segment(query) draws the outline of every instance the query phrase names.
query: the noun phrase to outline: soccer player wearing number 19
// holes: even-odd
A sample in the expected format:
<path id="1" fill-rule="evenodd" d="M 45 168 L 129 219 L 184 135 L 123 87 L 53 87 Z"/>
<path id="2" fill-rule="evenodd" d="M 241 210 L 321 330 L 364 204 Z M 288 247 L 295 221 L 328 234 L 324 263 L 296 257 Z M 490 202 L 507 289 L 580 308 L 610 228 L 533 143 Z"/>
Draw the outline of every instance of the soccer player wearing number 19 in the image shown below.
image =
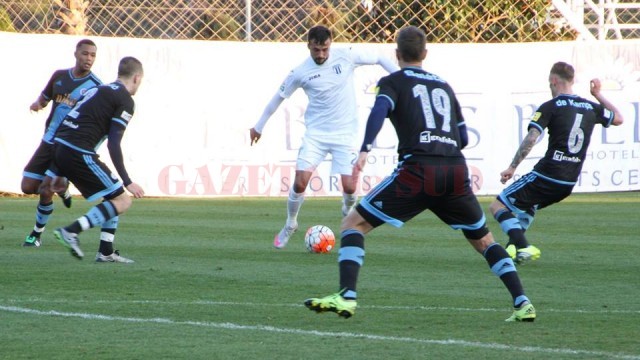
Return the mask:
<path id="1" fill-rule="evenodd" d="M 501 173 L 501 180 L 503 184 L 512 178 L 518 165 L 525 159 L 545 129 L 548 129 L 549 136 L 548 147 L 544 157 L 534 166 L 533 170 L 520 178 L 502 191 L 490 206 L 490 210 L 505 234 L 510 237 L 506 248 L 512 258 L 519 264 L 540 258 L 540 249 L 529 244 L 524 234 L 533 221 L 536 211 L 560 201 L 569 196 L 580 175 L 595 124 L 600 124 L 605 127 L 623 124 L 623 117 L 619 110 L 601 94 L 601 83 L 597 78 L 590 81 L 590 91 L 599 104 L 573 94 L 574 70 L 572 66 L 563 62 L 557 62 L 550 68 L 549 83 L 553 99 L 546 102 L 538 108 L 528 127 L 528 133 L 522 142 L 509 167 Z"/>
<path id="2" fill-rule="evenodd" d="M 525 294 L 512 259 L 501 245 L 495 242 L 493 236 L 487 227 L 484 213 L 471 189 L 467 165 L 461 150 L 468 142 L 466 130 L 459 103 L 450 85 L 438 76 L 422 69 L 422 62 L 426 56 L 426 37 L 423 31 L 411 26 L 402 29 L 398 34 L 396 54 L 401 70 L 382 78 L 378 83 L 379 91 L 368 119 L 363 145 L 352 175 L 356 180 L 366 163 L 367 154 L 385 119 L 389 117 L 399 139 L 398 150 L 400 162 L 397 169 L 368 194 L 363 199 L 343 220 L 341 228 L 341 244 L 339 254 L 340 292 L 321 298 L 309 298 L 304 303 L 309 309 L 319 312 L 331 311 L 348 318 L 354 314 L 356 307 L 356 284 L 360 268 L 363 264 L 365 234 L 384 223 L 399 227 L 423 211 L 428 209 L 453 229 L 459 229 L 474 249 L 484 256 L 494 274 L 500 278 L 512 296 L 515 311 L 506 321 L 533 321 L 536 316 L 535 309 Z"/>

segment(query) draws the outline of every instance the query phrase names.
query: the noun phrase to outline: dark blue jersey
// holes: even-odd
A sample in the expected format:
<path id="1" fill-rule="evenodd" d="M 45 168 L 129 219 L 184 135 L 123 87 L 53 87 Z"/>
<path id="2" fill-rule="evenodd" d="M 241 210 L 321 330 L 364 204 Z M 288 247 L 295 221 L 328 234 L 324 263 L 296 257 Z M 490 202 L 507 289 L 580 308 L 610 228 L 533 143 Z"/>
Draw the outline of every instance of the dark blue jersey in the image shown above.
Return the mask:
<path id="1" fill-rule="evenodd" d="M 548 148 L 544 157 L 535 165 L 533 170 L 553 180 L 575 183 L 580 175 L 595 124 L 600 124 L 607 128 L 614 120 L 614 113 L 599 104 L 575 95 L 567 95 L 563 94 L 541 105 L 533 117 L 528 128 L 535 128 L 543 132 L 546 128 L 549 135 Z"/>
<path id="2" fill-rule="evenodd" d="M 48 143 L 53 143 L 53 139 L 60 124 L 65 116 L 78 100 L 88 89 L 103 83 L 92 72 L 81 78 L 74 78 L 72 69 L 56 70 L 42 92 L 42 96 L 47 100 L 52 102 L 52 106 L 51 111 L 45 123 L 45 133 L 42 140 Z"/>
<path id="3" fill-rule="evenodd" d="M 120 143 L 124 132 L 133 115 L 135 106 L 133 98 L 123 84 L 118 81 L 110 84 L 102 85 L 89 89 L 86 93 L 67 114 L 56 134 L 55 141 L 78 151 L 88 154 L 95 154 L 96 150 L 104 140 L 108 138 L 108 147 L 110 156 L 114 166 L 126 186 L 131 183 L 124 166 L 122 151 L 120 147 Z"/>
<path id="4" fill-rule="evenodd" d="M 452 89 L 448 83 L 436 75 L 419 68 L 409 67 L 381 78 L 378 84 L 379 89 L 377 98 L 386 98 L 391 104 L 391 110 L 388 115 L 395 129 L 399 140 L 398 151 L 401 158 L 411 155 L 415 155 L 447 157 L 463 157 L 461 150 L 463 146 L 460 135 L 459 126 L 463 125 L 464 121 L 458 101 Z"/>

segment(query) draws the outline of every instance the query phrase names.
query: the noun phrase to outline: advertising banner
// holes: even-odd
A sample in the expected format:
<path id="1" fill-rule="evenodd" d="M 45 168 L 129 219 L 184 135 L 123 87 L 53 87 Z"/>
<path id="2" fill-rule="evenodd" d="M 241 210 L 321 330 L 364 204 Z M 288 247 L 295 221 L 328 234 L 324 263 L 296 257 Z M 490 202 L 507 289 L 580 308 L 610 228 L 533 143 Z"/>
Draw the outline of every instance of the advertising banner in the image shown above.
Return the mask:
<path id="1" fill-rule="evenodd" d="M 305 43 L 261 43 L 92 38 L 99 48 L 93 71 L 105 83 L 115 81 L 118 61 L 125 56 L 134 56 L 142 61 L 145 71 L 143 83 L 135 97 L 136 111 L 122 142 L 126 166 L 133 181 L 141 185 L 149 196 L 211 197 L 222 196 L 286 196 L 293 181 L 296 157 L 305 131 L 304 116 L 307 100 L 302 90 L 285 100 L 266 125 L 259 143 L 250 147 L 249 132 L 289 72 L 310 55 Z M 603 93 L 624 115 L 625 123 L 618 127 L 595 129 L 581 177 L 574 192 L 593 192 L 640 190 L 640 41 L 514 44 L 428 44 L 428 55 L 423 67 L 448 81 L 459 97 L 469 132 L 470 142 L 464 153 L 468 160 L 474 191 L 480 195 L 497 194 L 505 187 L 499 182 L 500 172 L 508 166 L 527 130 L 527 126 L 537 106 L 551 98 L 548 83 L 549 68 L 556 61 L 570 62 L 576 69 L 575 93 L 595 101 L 589 94 L 589 80 L 597 76 L 603 83 Z M 19 193 L 23 168 L 39 144 L 50 107 L 32 114 L 28 106 L 38 97 L 54 70 L 73 67 L 75 44 L 82 38 L 63 35 L 33 35 L 1 33 L 2 53 L 0 71 L 4 83 L 0 90 L 3 111 L 0 117 L 0 191 Z M 387 121 L 376 141 L 360 184 L 360 194 L 366 193 L 397 166 L 396 133 Z M 380 66 L 361 66 L 355 74 L 361 140 L 368 114 L 374 100 L 376 83 L 386 73 Z M 339 176 L 330 173 L 330 157 L 315 171 L 306 196 L 338 196 L 341 192 Z M 351 44 L 334 43 L 333 48 L 355 46 L 395 59 L 394 44 Z M 518 169 L 516 177 L 526 173 L 546 151 L 545 136 Z M 102 160 L 110 164 L 107 150 L 105 145 L 100 151 Z"/>

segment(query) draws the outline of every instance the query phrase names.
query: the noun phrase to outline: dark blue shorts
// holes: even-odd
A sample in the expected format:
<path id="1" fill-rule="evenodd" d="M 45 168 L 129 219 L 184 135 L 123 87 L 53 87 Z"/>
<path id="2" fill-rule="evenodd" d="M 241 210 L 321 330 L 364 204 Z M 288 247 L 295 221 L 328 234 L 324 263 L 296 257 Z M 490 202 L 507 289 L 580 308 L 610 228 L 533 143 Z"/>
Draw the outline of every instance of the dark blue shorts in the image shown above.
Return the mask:
<path id="1" fill-rule="evenodd" d="M 92 201 L 102 198 L 109 199 L 116 197 L 124 192 L 123 184 L 115 174 L 99 159 L 99 155 L 95 154 L 89 154 L 81 152 L 58 143 L 55 144 L 54 169 L 54 173 L 59 176 L 65 176 L 81 193 L 87 200 Z"/>
<path id="2" fill-rule="evenodd" d="M 458 229 L 475 231 L 486 227 L 486 219 L 483 211 L 470 185 L 468 169 L 464 158 L 423 157 L 419 158 L 412 157 L 400 164 L 393 174 L 380 183 L 366 195 L 355 209 L 374 227 L 386 222 L 394 226 L 399 227 L 420 213 L 428 209 L 444 222 L 454 229 Z"/>
<path id="3" fill-rule="evenodd" d="M 561 201 L 570 195 L 574 186 L 564 183 L 557 182 L 534 171 L 526 174 L 507 187 L 498 195 L 497 199 L 513 212 L 518 213 L 524 212 L 532 216 L 535 215 L 536 210 L 540 209 Z"/>
<path id="4" fill-rule="evenodd" d="M 54 154 L 54 145 L 43 141 L 42 140 L 40 144 L 34 153 L 32 157 L 24 169 L 23 176 L 26 177 L 42 181 L 53 160 Z"/>

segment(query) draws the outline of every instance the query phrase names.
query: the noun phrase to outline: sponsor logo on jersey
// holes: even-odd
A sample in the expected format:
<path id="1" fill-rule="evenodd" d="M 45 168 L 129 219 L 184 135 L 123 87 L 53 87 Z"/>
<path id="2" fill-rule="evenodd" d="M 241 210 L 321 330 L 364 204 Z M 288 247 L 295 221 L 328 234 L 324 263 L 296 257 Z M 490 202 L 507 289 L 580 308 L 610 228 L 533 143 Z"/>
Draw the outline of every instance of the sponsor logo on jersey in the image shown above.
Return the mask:
<path id="1" fill-rule="evenodd" d="M 69 105 L 67 106 L 72 107 L 76 104 L 77 100 L 72 98 L 71 99 L 71 95 L 67 93 L 68 94 L 58 94 L 54 97 L 54 101 L 55 103 Z"/>
<path id="2" fill-rule="evenodd" d="M 553 155 L 553 160 L 558 161 L 566 161 L 576 163 L 580 163 L 581 161 L 580 157 L 574 156 L 566 156 L 563 151 L 556 150 Z"/>
<path id="3" fill-rule="evenodd" d="M 73 129 L 77 129 L 79 126 L 79 125 L 69 120 L 65 119 L 64 118 L 63 125 L 64 125 Z"/>
<path id="4" fill-rule="evenodd" d="M 430 131 L 423 131 L 420 135 L 420 142 L 423 143 L 440 142 L 440 143 L 452 145 L 457 146 L 457 141 L 446 136 L 432 135 Z"/>
<path id="5" fill-rule="evenodd" d="M 608 109 L 605 108 L 603 114 L 605 118 L 610 119 L 612 116 L 612 112 Z"/>
<path id="6" fill-rule="evenodd" d="M 311 76 L 308 79 L 308 81 L 310 81 L 317 78 L 321 77 L 321 75 L 319 74 L 315 74 Z"/>
<path id="7" fill-rule="evenodd" d="M 132 114 L 130 114 L 126 111 L 123 110 L 123 111 L 120 116 L 122 119 L 128 122 L 131 120 L 132 116 Z"/>
<path id="8" fill-rule="evenodd" d="M 535 122 L 539 120 L 542 115 L 541 112 L 537 112 L 532 116 L 531 120 Z"/>

